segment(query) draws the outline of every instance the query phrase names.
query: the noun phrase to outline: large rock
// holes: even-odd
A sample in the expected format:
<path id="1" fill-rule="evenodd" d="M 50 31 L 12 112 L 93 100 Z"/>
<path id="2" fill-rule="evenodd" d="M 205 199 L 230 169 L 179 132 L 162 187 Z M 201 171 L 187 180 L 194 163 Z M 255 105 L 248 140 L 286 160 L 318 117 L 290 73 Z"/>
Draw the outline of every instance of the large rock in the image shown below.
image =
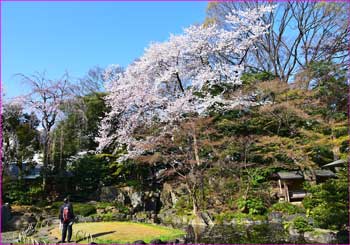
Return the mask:
<path id="1" fill-rule="evenodd" d="M 130 199 L 128 197 L 133 191 L 133 189 L 129 187 L 120 188 L 116 186 L 106 186 L 101 188 L 99 196 L 100 201 L 111 202 L 117 202 L 121 204 L 126 205 L 130 203 Z"/>
<path id="2" fill-rule="evenodd" d="M 130 197 L 131 205 L 133 209 L 134 212 L 140 211 L 144 209 L 144 207 L 143 196 L 141 192 L 132 192 L 131 194 L 130 192 Z"/>
<path id="3" fill-rule="evenodd" d="M 121 204 L 126 206 L 130 205 L 132 208 L 132 212 L 149 211 L 158 212 L 162 206 L 160 199 L 160 193 L 153 191 L 141 191 L 136 189 L 132 187 L 123 187 L 109 186 L 107 187 L 102 187 L 100 193 L 100 200 L 108 202 L 117 202 Z M 103 210 L 99 210 L 99 212 L 103 213 Z"/>
<path id="4" fill-rule="evenodd" d="M 304 234 L 304 238 L 307 242 L 314 243 L 321 243 L 326 244 L 335 242 L 337 240 L 337 236 L 336 232 L 329 230 L 316 228 L 312 231 L 306 232 Z"/>
<path id="5" fill-rule="evenodd" d="M 189 225 L 193 218 L 191 215 L 180 215 L 176 214 L 175 210 L 169 209 L 171 210 L 162 210 L 157 216 L 162 224 L 169 225 L 180 228 L 182 227 L 186 227 Z"/>
<path id="6" fill-rule="evenodd" d="M 207 224 L 203 218 L 202 219 L 201 215 L 197 215 L 191 220 L 190 225 L 195 226 L 207 226 Z"/>
<path id="7" fill-rule="evenodd" d="M 48 227 L 53 225 L 54 224 L 58 223 L 59 221 L 57 217 L 47 217 L 40 222 L 40 227 Z"/>
<path id="8" fill-rule="evenodd" d="M 194 217 L 190 223 L 193 226 L 213 226 L 214 224 L 214 223 L 208 213 L 204 212 L 200 212 L 202 213 L 199 213 Z"/>
<path id="9" fill-rule="evenodd" d="M 11 219 L 12 218 L 11 215 L 11 210 L 9 204 L 5 203 L 7 204 L 2 205 L 1 210 L 2 219 L 1 222 L 1 231 L 3 231 L 7 229 L 8 223 Z"/>
<path id="10" fill-rule="evenodd" d="M 114 186 L 104 186 L 106 187 L 102 187 L 100 191 L 100 200 L 103 201 L 107 202 L 111 202 L 115 201 L 118 194 L 118 189 Z"/>
<path id="11" fill-rule="evenodd" d="M 156 213 L 158 213 L 162 207 L 162 204 L 160 200 L 160 193 L 158 192 L 152 191 L 148 191 L 144 193 L 144 207 L 145 211 L 150 211 Z"/>
<path id="12" fill-rule="evenodd" d="M 153 239 L 155 240 L 151 240 L 150 243 L 151 244 L 164 244 L 166 243 L 159 239 Z"/>
<path id="13" fill-rule="evenodd" d="M 29 224 L 31 224 L 35 227 L 37 220 L 33 214 L 24 214 L 26 215 L 18 216 L 13 216 L 11 220 L 8 223 L 8 228 L 12 230 L 23 230 L 29 226 Z"/>
<path id="14" fill-rule="evenodd" d="M 288 228 L 288 232 L 290 236 L 292 239 L 296 239 L 300 237 L 301 235 L 301 233 L 296 229 L 291 226 Z"/>
<path id="15" fill-rule="evenodd" d="M 138 240 L 136 241 L 135 241 L 131 244 L 145 244 L 147 243 L 142 240 Z"/>
<path id="16" fill-rule="evenodd" d="M 180 196 L 188 195 L 186 186 L 183 184 L 178 185 L 176 188 L 174 188 L 169 184 L 164 182 L 162 191 L 160 195 L 160 200 L 163 206 L 163 207 L 168 209 L 170 208 L 174 208 Z"/>
<path id="17" fill-rule="evenodd" d="M 268 219 L 269 223 L 275 223 L 282 224 L 283 220 L 283 214 L 280 212 L 272 212 L 268 214 Z"/>

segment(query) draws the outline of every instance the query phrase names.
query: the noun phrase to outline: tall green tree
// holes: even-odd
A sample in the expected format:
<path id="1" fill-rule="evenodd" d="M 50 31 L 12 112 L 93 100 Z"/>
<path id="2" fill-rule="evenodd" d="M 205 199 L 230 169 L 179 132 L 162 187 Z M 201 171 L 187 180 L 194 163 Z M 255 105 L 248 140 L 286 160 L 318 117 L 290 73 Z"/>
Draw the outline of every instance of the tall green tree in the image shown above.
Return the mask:
<path id="1" fill-rule="evenodd" d="M 2 120 L 3 124 L 2 131 L 3 132 L 2 136 L 3 144 L 2 143 L 3 151 L 2 161 L 5 166 L 11 163 L 16 163 L 21 171 L 23 162 L 32 162 L 34 154 L 39 151 L 40 143 L 40 136 L 37 127 L 39 125 L 39 121 L 34 113 L 28 113 L 24 112 L 22 106 L 16 103 L 5 103 L 3 106 Z"/>
<path id="2" fill-rule="evenodd" d="M 57 169 L 61 170 L 65 169 L 65 163 L 68 158 L 75 155 L 79 152 L 93 150 L 95 150 L 97 146 L 95 139 L 98 135 L 98 125 L 107 110 L 104 100 L 105 93 L 100 92 L 96 92 L 80 97 L 76 97 L 73 101 L 69 101 L 68 106 L 63 106 L 63 109 L 66 116 L 65 119 L 59 122 L 53 133 L 53 144 L 51 150 L 53 154 L 53 160 Z"/>

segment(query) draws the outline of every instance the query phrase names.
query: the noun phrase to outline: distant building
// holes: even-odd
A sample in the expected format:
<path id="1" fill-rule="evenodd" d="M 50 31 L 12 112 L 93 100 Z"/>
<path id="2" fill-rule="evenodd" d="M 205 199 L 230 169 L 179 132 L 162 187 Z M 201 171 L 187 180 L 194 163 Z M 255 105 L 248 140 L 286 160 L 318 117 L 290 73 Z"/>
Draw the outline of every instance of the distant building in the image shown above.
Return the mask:
<path id="1" fill-rule="evenodd" d="M 33 180 L 39 178 L 40 178 L 41 171 L 42 169 L 42 165 L 40 164 L 39 166 L 39 164 L 33 167 L 28 165 L 25 161 L 23 164 L 22 162 L 23 178 L 24 179 L 29 180 Z M 4 169 L 5 173 L 12 179 L 18 179 L 20 176 L 20 170 L 17 164 L 15 163 L 11 163 L 6 167 L 8 168 Z"/>
<path id="2" fill-rule="evenodd" d="M 39 178 L 40 178 L 41 171 L 43 167 L 42 156 L 43 155 L 39 153 L 35 153 L 33 156 L 32 160 L 29 162 L 33 163 L 31 164 L 30 165 L 28 161 L 25 161 L 22 163 L 23 179 L 32 180 Z M 14 162 L 12 162 L 8 164 L 4 170 L 5 173 L 12 179 L 18 179 L 20 174 L 20 169 L 18 163 Z"/>

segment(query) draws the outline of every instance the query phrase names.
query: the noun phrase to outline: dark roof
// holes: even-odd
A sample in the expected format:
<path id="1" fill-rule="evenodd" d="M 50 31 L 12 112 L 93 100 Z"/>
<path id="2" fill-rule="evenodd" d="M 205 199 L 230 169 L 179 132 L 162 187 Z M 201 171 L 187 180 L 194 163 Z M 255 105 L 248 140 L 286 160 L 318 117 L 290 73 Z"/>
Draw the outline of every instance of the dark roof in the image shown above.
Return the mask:
<path id="1" fill-rule="evenodd" d="M 304 174 L 308 175 L 311 173 L 308 170 L 303 173 L 302 171 L 282 171 L 277 173 L 278 177 L 282 180 L 302 179 L 304 179 Z M 317 170 L 315 170 L 315 175 L 319 177 L 336 177 L 335 173 L 329 170 L 319 169 Z"/>
<path id="2" fill-rule="evenodd" d="M 322 168 L 327 167 L 333 167 L 341 165 L 347 162 L 346 160 L 340 159 L 341 160 L 337 160 L 333 162 L 327 164 L 323 166 L 322 167 Z"/>
<path id="3" fill-rule="evenodd" d="M 333 171 L 327 170 L 323 170 L 319 169 L 321 170 L 315 170 L 315 172 L 316 176 L 323 177 L 336 177 L 335 173 L 331 172 Z"/>
<path id="4" fill-rule="evenodd" d="M 301 171 L 285 171 L 281 172 L 278 172 L 277 175 L 278 175 L 280 179 L 284 180 L 293 179 L 304 179 L 304 177 Z"/>

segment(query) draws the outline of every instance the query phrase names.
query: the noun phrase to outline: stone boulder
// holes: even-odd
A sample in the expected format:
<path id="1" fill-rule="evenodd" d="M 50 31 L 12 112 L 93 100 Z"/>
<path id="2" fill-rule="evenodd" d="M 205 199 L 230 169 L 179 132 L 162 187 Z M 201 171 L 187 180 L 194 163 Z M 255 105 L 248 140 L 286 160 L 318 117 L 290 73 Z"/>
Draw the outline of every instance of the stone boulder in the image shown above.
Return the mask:
<path id="1" fill-rule="evenodd" d="M 171 185 L 167 183 L 163 183 L 163 188 L 160 195 L 160 200 L 162 204 L 163 207 L 168 209 L 170 208 L 174 208 L 180 196 L 187 195 L 187 189 L 185 185 L 186 184 L 181 184 L 178 186 L 176 186 L 176 188 Z"/>
<path id="2" fill-rule="evenodd" d="M 193 218 L 191 215 L 181 215 L 177 214 L 175 210 L 169 209 L 167 210 L 162 210 L 158 215 L 157 213 L 157 217 L 162 224 L 169 225 L 173 227 L 179 227 L 177 228 L 186 227 L 189 225 Z"/>
<path id="3" fill-rule="evenodd" d="M 57 217 L 48 217 L 44 218 L 42 221 L 41 219 L 40 225 L 41 223 L 40 227 L 48 227 L 53 225 L 54 224 L 58 223 L 59 221 Z"/>
<path id="4" fill-rule="evenodd" d="M 121 204 L 125 206 L 131 206 L 133 213 L 141 211 L 149 211 L 158 212 L 162 206 L 160 199 L 160 193 L 155 191 L 141 191 L 136 189 L 132 187 L 124 187 L 109 186 L 105 187 L 101 187 L 100 194 L 99 200 L 107 202 L 116 202 Z M 103 210 L 99 210 L 99 213 L 103 213 Z"/>
<path id="5" fill-rule="evenodd" d="M 104 186 L 106 187 L 102 187 L 100 191 L 100 197 L 99 195 L 100 201 L 108 202 L 112 202 L 115 201 L 118 194 L 118 189 L 114 186 Z"/>
<path id="6" fill-rule="evenodd" d="M 314 243 L 319 243 L 326 244 L 333 243 L 337 240 L 337 236 L 336 232 L 329 230 L 316 228 L 312 231 L 306 232 L 304 234 L 304 238 L 307 242 Z"/>
<path id="7" fill-rule="evenodd" d="M 8 227 L 7 228 L 8 224 L 8 223 L 11 219 L 12 218 L 11 213 L 11 209 L 9 205 L 9 204 L 5 203 L 7 204 L 2 205 L 1 210 L 2 219 L 1 222 L 1 231 L 5 231 Z"/>
<path id="8" fill-rule="evenodd" d="M 195 226 L 213 226 L 214 224 L 214 223 L 208 213 L 204 212 L 200 212 L 191 220 L 190 225 Z"/>
<path id="9" fill-rule="evenodd" d="M 280 212 L 272 212 L 268 214 L 268 219 L 269 223 L 275 223 L 282 224 L 283 220 L 283 214 Z"/>
<path id="10" fill-rule="evenodd" d="M 129 194 L 131 189 L 127 187 L 120 188 L 116 186 L 104 186 L 106 187 L 102 187 L 100 191 L 99 196 L 100 201 L 111 202 L 117 202 L 121 204 L 126 205 L 130 203 L 130 199 L 128 197 Z"/>
<path id="11" fill-rule="evenodd" d="M 164 244 L 166 243 L 159 239 L 153 239 L 155 240 L 151 240 L 150 243 L 151 244 Z"/>
<path id="12" fill-rule="evenodd" d="M 133 207 L 133 212 L 137 212 L 143 210 L 144 208 L 143 196 L 141 192 L 131 192 L 130 194 L 130 198 L 132 209 Z"/>
<path id="13" fill-rule="evenodd" d="M 12 217 L 10 221 L 9 219 L 8 226 L 8 228 L 11 230 L 23 230 L 25 229 L 31 224 L 35 227 L 37 220 L 33 214 L 26 214 L 21 216 L 17 215 Z"/>
<path id="14" fill-rule="evenodd" d="M 155 213 L 158 213 L 162 207 L 162 204 L 160 200 L 160 192 L 154 191 L 146 191 L 144 194 L 143 201 L 144 199 L 144 210 L 147 211 L 151 211 Z"/>
<path id="15" fill-rule="evenodd" d="M 138 241 L 135 241 L 131 244 L 148 244 L 142 240 L 136 240 Z"/>
<path id="16" fill-rule="evenodd" d="M 75 223 L 76 222 L 81 223 L 88 222 L 92 222 L 101 221 L 97 219 L 99 218 L 98 217 L 90 216 L 84 217 L 86 216 L 76 215 Z"/>

